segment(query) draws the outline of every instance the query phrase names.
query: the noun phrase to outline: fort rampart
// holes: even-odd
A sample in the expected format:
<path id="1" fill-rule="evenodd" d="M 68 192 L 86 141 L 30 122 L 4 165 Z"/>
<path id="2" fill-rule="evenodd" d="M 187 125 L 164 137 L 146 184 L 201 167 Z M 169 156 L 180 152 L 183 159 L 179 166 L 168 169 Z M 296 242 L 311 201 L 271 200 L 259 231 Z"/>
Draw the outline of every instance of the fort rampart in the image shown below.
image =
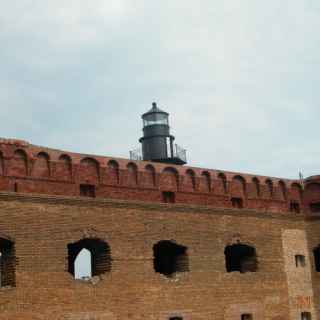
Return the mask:
<path id="1" fill-rule="evenodd" d="M 0 143 L 0 320 L 206 320 L 315 320 L 320 313 L 320 177 L 316 176 L 300 181 L 156 163 L 77 154 L 39 147 L 20 141 L 2 139 Z M 77 279 L 75 275 L 75 261 L 82 249 L 90 250 L 92 274 L 88 279 Z"/>
<path id="2" fill-rule="evenodd" d="M 291 212 L 310 211 L 310 204 L 315 203 L 311 208 L 314 212 L 319 202 L 320 179 L 310 179 L 306 181 L 305 190 L 302 181 L 274 178 L 214 170 L 147 162 L 79 154 L 38 147 L 22 141 L 1 139 L 0 144 L 0 190 L 12 192 L 76 196 L 83 195 L 107 198 L 147 201 L 185 203 L 197 205 L 206 205 L 218 207 L 233 207 L 255 209 L 276 212 Z"/>

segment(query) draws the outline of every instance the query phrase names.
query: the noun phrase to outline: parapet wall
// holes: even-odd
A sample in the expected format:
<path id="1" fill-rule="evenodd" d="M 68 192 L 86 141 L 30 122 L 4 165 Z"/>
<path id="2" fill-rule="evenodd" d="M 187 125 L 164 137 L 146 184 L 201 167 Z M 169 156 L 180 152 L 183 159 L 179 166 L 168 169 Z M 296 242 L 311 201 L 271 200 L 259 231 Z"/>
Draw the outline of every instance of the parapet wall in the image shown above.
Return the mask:
<path id="1" fill-rule="evenodd" d="M 320 198 L 320 182 L 316 181 L 312 183 L 308 182 L 307 186 L 313 185 L 305 203 L 303 187 L 299 181 L 273 178 L 213 170 L 187 167 L 148 162 L 79 154 L 34 146 L 24 141 L 16 140 L 0 139 L 0 191 L 75 196 L 81 196 L 81 186 L 88 186 L 92 187 L 90 195 L 98 197 L 156 202 L 168 201 L 164 196 L 164 191 L 175 198 L 168 198 L 170 202 L 225 207 L 249 208 L 267 211 L 278 212 L 294 211 L 292 212 L 308 211 L 309 202 L 317 203 Z"/>

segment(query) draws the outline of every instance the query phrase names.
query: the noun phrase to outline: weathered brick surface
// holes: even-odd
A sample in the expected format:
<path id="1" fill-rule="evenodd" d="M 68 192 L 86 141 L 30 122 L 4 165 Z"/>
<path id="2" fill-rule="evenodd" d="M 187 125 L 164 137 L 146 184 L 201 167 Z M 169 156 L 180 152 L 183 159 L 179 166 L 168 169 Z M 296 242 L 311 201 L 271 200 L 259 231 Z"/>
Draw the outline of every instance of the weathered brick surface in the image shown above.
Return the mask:
<path id="1" fill-rule="evenodd" d="M 282 242 L 283 229 L 305 230 L 303 217 L 267 213 L 262 214 L 257 211 L 218 209 L 173 205 L 162 205 L 106 200 L 88 200 L 7 194 L 2 194 L 0 198 L 0 228 L 2 237 L 10 237 L 15 243 L 17 260 L 15 288 L 0 288 L 1 319 L 168 319 L 169 315 L 182 314 L 191 319 L 239 319 L 241 312 L 250 312 L 255 315 L 255 319 L 289 319 L 288 287 L 285 269 Z M 112 262 L 111 272 L 101 276 L 96 284 L 77 281 L 67 272 L 67 244 L 89 237 L 99 238 L 106 241 L 111 248 Z M 152 247 L 158 241 L 172 239 L 188 247 L 190 271 L 169 279 L 154 272 Z M 258 272 L 242 274 L 236 272 L 228 274 L 225 270 L 224 247 L 239 241 L 256 247 L 259 264 Z M 315 241 L 320 241 L 320 236 Z"/>
<path id="2" fill-rule="evenodd" d="M 314 258 L 313 251 L 316 248 L 320 245 L 320 221 L 318 215 L 314 215 L 309 221 L 307 225 L 306 232 L 308 239 L 308 249 L 310 257 L 310 263 L 312 272 L 311 273 L 312 281 L 312 285 L 314 293 L 314 304 L 319 320 L 320 314 L 320 272 L 315 272 L 315 262 Z M 303 302 L 306 303 L 308 302 Z"/>
<path id="3" fill-rule="evenodd" d="M 182 316 L 184 320 L 224 319 L 229 320 L 241 319 L 241 313 L 251 313 L 254 320 L 294 320 L 302 311 L 311 311 L 315 320 L 320 311 L 320 275 L 315 270 L 312 250 L 320 244 L 320 222 L 317 213 L 309 213 L 308 205 L 320 201 L 319 178 L 313 176 L 305 182 L 305 190 L 297 181 L 202 169 L 167 165 L 69 153 L 33 146 L 20 141 L 1 140 L 0 147 L 0 237 L 11 241 L 15 244 L 16 264 L 15 287 L 0 287 L 0 319 L 20 320 L 73 320 L 146 319 L 167 320 L 171 317 Z M 99 239 L 109 244 L 112 261 L 111 271 L 85 282 L 74 279 L 68 271 L 68 244 L 89 238 Z M 179 273 L 171 279 L 153 271 L 153 245 L 162 240 L 173 240 L 188 248 L 189 272 Z M 226 245 L 241 243 L 255 247 L 258 260 L 258 271 L 241 274 L 237 272 L 226 273 L 224 252 Z M 298 250 L 307 256 L 306 282 L 296 277 L 294 255 Z M 80 185 L 88 184 L 96 187 L 96 199 L 80 198 Z M 176 205 L 162 204 L 162 190 L 175 192 Z M 288 211 L 291 200 L 299 203 L 304 212 L 297 214 Z M 231 209 L 232 197 L 243 199 L 244 209 Z"/>
<path id="4" fill-rule="evenodd" d="M 285 269 L 287 276 L 289 299 L 290 315 L 292 319 L 297 319 L 301 318 L 301 312 L 310 312 L 314 319 L 316 316 L 314 305 L 313 289 L 311 276 L 312 272 L 312 266 L 311 262 L 312 254 L 308 249 L 307 235 L 305 230 L 288 229 L 284 230 L 282 235 L 283 243 L 283 250 L 285 265 Z M 296 265 L 295 256 L 297 255 L 301 255 L 305 257 L 305 265 L 304 267 Z"/>
<path id="5" fill-rule="evenodd" d="M 176 192 L 175 202 L 218 207 L 232 207 L 232 198 L 241 198 L 245 208 L 277 212 L 283 212 L 290 211 L 291 203 L 297 203 L 301 210 L 308 212 L 310 203 L 320 201 L 320 180 L 310 181 L 305 193 L 300 182 L 293 180 L 273 178 L 213 170 L 170 165 L 140 161 L 134 162 L 123 159 L 115 159 L 107 157 L 91 156 L 39 147 L 17 140 L 0 139 L 0 191 L 17 191 L 18 192 L 74 196 L 80 195 L 80 184 L 87 184 L 95 186 L 97 197 L 161 202 L 163 198 L 162 191 Z"/>

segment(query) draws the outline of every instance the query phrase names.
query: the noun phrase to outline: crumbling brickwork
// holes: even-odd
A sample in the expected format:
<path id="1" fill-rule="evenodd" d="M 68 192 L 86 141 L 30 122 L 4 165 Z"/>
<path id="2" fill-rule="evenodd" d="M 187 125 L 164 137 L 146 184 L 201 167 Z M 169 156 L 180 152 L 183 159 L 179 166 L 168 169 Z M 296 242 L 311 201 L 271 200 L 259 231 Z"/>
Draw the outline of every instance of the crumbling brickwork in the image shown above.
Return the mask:
<path id="1" fill-rule="evenodd" d="M 315 320 L 320 313 L 320 278 L 315 251 L 320 246 L 320 222 L 317 210 L 310 210 L 310 206 L 320 201 L 319 177 L 311 177 L 303 183 L 297 181 L 194 168 L 69 153 L 37 147 L 20 141 L 2 140 L 0 144 L 0 241 L 1 263 L 0 319 L 21 320 L 107 320 L 111 319 L 196 320 L 212 319 L 223 320 L 251 319 L 256 320 L 295 320 L 308 314 Z M 92 253 L 93 276 L 85 281 L 75 279 L 73 265 L 75 258 L 83 247 Z M 231 199 L 242 199 L 242 206 L 233 208 Z M 291 202 L 299 204 L 300 212 L 290 212 Z M 81 194 L 81 185 L 93 188 L 88 194 Z M 164 201 L 163 192 L 174 195 L 173 201 Z M 304 264 L 297 264 L 296 255 L 304 256 Z M 303 275 L 307 281 L 301 281 L 297 274 Z M 230 248 L 240 249 L 234 254 Z"/>

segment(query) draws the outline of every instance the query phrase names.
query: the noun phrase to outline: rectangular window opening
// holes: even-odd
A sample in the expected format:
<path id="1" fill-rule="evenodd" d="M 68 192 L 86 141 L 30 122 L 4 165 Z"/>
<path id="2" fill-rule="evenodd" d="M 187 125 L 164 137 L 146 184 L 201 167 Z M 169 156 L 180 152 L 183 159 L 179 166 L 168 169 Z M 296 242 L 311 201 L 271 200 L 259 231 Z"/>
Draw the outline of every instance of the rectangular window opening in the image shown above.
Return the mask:
<path id="1" fill-rule="evenodd" d="M 313 202 L 315 203 L 311 203 L 310 206 L 310 211 L 315 213 L 317 213 L 315 212 L 320 213 L 320 202 Z"/>
<path id="2" fill-rule="evenodd" d="M 306 264 L 305 257 L 304 255 L 295 255 L 295 261 L 297 269 L 299 267 L 305 267 Z"/>
<path id="3" fill-rule="evenodd" d="M 95 190 L 96 192 L 95 187 L 94 185 L 93 185 L 81 184 L 80 187 L 80 196 L 87 197 L 95 198 L 96 195 Z"/>
<path id="4" fill-rule="evenodd" d="M 311 320 L 311 313 L 309 312 L 302 312 L 301 315 L 301 320 Z"/>
<path id="5" fill-rule="evenodd" d="M 290 212 L 299 213 L 300 213 L 300 204 L 298 202 L 292 201 L 290 203 Z"/>
<path id="6" fill-rule="evenodd" d="M 253 320 L 253 318 L 252 314 L 242 314 L 241 316 L 241 320 Z"/>
<path id="7" fill-rule="evenodd" d="M 172 158 L 173 156 L 171 153 L 171 141 L 169 137 L 166 139 L 167 151 L 167 156 L 168 158 Z"/>
<path id="8" fill-rule="evenodd" d="M 235 208 L 242 209 L 243 207 L 243 199 L 241 198 L 233 198 L 231 199 L 232 207 Z"/>
<path id="9" fill-rule="evenodd" d="M 163 198 L 163 202 L 166 203 L 175 203 L 175 193 L 173 192 L 163 192 L 162 194 Z"/>
<path id="10" fill-rule="evenodd" d="M 0 241 L 0 287 L 5 287 L 9 286 L 11 287 L 15 287 L 15 275 L 16 261 L 14 243 L 8 240 L 1 238 Z"/>

